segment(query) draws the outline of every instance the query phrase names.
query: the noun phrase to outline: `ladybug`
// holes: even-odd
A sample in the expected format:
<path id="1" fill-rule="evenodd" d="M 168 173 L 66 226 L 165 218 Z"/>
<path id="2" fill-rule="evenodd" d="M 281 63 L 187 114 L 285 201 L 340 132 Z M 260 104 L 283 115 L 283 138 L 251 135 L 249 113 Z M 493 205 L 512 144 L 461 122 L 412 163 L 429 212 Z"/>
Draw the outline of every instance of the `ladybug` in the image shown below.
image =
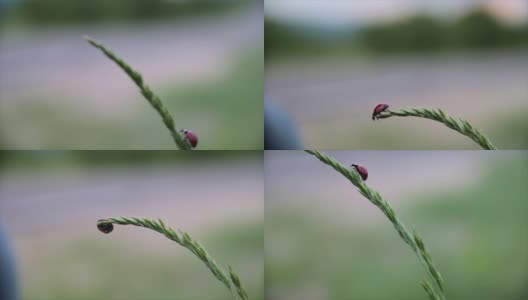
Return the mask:
<path id="1" fill-rule="evenodd" d="M 97 223 L 97 226 L 98 230 L 105 234 L 108 234 L 113 231 L 113 225 L 114 224 L 110 223 L 100 222 L 102 223 Z"/>
<path id="2" fill-rule="evenodd" d="M 378 104 L 374 109 L 372 116 L 372 120 L 375 120 L 381 117 L 381 113 L 385 111 L 389 108 L 389 105 L 385 104 Z"/>
<path id="3" fill-rule="evenodd" d="M 186 137 L 190 144 L 191 144 L 192 148 L 194 148 L 196 147 L 198 143 L 198 139 L 196 134 L 190 130 L 188 129 L 183 129 L 179 131 L 182 132 Z"/>
<path id="4" fill-rule="evenodd" d="M 352 164 L 351 167 L 355 169 L 356 173 L 357 171 L 361 177 L 364 181 L 366 181 L 368 177 L 368 172 L 366 168 L 360 165 L 356 164 Z"/>

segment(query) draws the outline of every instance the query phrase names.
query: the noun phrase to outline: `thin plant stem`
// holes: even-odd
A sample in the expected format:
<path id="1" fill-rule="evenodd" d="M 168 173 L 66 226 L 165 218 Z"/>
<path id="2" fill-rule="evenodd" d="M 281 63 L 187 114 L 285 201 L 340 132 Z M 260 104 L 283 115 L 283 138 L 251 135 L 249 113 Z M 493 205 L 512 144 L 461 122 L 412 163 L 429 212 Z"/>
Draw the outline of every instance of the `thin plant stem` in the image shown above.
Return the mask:
<path id="1" fill-rule="evenodd" d="M 192 147 L 188 140 L 176 129 L 173 117 L 171 115 L 161 100 L 144 81 L 142 75 L 100 42 L 88 36 L 84 36 L 84 39 L 89 43 L 103 52 L 107 57 L 118 65 L 134 82 L 138 87 L 141 93 L 144 97 L 157 112 L 161 117 L 164 124 L 170 132 L 173 139 L 178 148 L 184 150 L 192 150 Z"/>
<path id="2" fill-rule="evenodd" d="M 189 234 L 180 230 L 177 232 L 173 229 L 169 227 L 160 219 L 158 221 L 145 218 L 125 217 L 120 217 L 118 218 L 108 218 L 97 221 L 97 226 L 99 230 L 105 233 L 110 233 L 113 229 L 113 224 L 124 225 L 130 225 L 147 228 L 162 234 L 167 238 L 177 243 L 191 252 L 205 264 L 205 265 L 211 272 L 222 284 L 226 286 L 236 299 L 248 300 L 247 292 L 242 285 L 238 275 L 233 270 L 230 265 L 227 272 L 221 269 L 199 242 L 192 239 Z"/>
<path id="3" fill-rule="evenodd" d="M 396 214 L 393 208 L 383 198 L 378 192 L 366 184 L 361 178 L 360 174 L 350 168 L 348 168 L 331 157 L 323 153 L 316 150 L 304 150 L 309 154 L 313 155 L 322 162 L 328 165 L 340 173 L 350 181 L 359 191 L 363 196 L 380 209 L 393 225 L 402 240 L 410 247 L 424 267 L 435 284 L 434 289 L 428 280 L 422 281 L 422 286 L 432 300 L 446 300 L 443 280 L 439 272 L 433 263 L 431 256 L 423 241 L 419 236 L 416 231 L 412 233 L 408 230 Z"/>
<path id="4" fill-rule="evenodd" d="M 448 115 L 440 109 L 434 110 L 435 109 L 415 108 L 411 108 L 407 109 L 403 109 L 396 111 L 387 110 L 381 113 L 378 117 L 378 119 L 382 119 L 389 118 L 393 116 L 404 117 L 419 117 L 437 121 L 471 139 L 484 149 L 487 150 L 497 150 L 497 149 L 487 136 L 482 133 L 476 128 L 472 126 L 469 122 L 463 119 L 456 119 Z"/>

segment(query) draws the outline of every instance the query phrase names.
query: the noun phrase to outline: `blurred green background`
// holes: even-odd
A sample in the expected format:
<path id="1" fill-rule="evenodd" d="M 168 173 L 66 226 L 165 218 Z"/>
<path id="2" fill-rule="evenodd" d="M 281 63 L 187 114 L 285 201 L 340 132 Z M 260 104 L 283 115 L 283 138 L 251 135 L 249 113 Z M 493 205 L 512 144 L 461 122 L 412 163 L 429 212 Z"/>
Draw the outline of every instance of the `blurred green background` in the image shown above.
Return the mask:
<path id="1" fill-rule="evenodd" d="M 143 20 L 147 20 L 178 17 L 179 18 L 191 17 L 210 13 L 215 14 L 231 10 L 243 5 L 244 1 L 230 0 L 216 1 L 208 0 L 174 1 L 154 0 L 150 1 L 140 0 L 118 0 L 108 1 L 102 0 L 84 1 L 50 0 L 43 1 L 35 0 L 0 0 L 3 9 L 13 9 L 6 17 L 10 26 L 64 24 L 94 22 L 107 22 Z M 171 3 L 176 5 L 167 5 Z"/>
<path id="2" fill-rule="evenodd" d="M 315 2 L 268 0 L 265 7 L 265 20 L 266 98 L 275 102 L 294 119 L 307 146 L 318 149 L 478 149 L 477 145 L 448 131 L 440 125 L 419 119 L 394 119 L 373 123 L 369 117 L 377 103 L 387 103 L 394 109 L 412 107 L 441 108 L 456 117 L 463 117 L 485 132 L 502 149 L 528 149 L 528 138 L 525 133 L 528 128 L 528 122 L 525 116 L 528 111 L 528 3 L 523 0 L 395 1 L 337 1 Z"/>
<path id="3" fill-rule="evenodd" d="M 448 299 L 498 299 L 519 300 L 528 298 L 528 186 L 528 151 L 503 151 L 499 153 L 458 151 L 394 151 L 390 152 L 362 151 L 337 151 L 328 153 L 344 164 L 361 163 L 369 170 L 368 184 L 377 190 L 394 208 L 408 228 L 415 228 L 420 233 L 446 282 Z M 265 154 L 266 205 L 265 242 L 265 269 L 266 291 L 270 299 L 427 299 L 420 285 L 426 274 L 412 251 L 402 242 L 390 223 L 377 208 L 360 195 L 343 176 L 306 153 L 298 152 L 274 151 Z"/>
<path id="4" fill-rule="evenodd" d="M 254 150 L 263 148 L 263 42 L 262 8 L 254 1 L 152 1 L 148 0 L 118 1 L 36 1 L 28 0 L 10 1 L 2 0 L 2 28 L 0 32 L 0 139 L 3 149 L 175 149 L 172 140 L 157 114 L 142 97 L 133 83 L 116 65 L 81 38 L 85 33 L 101 41 L 143 74 L 146 81 L 161 98 L 174 116 L 177 127 L 190 129 L 197 133 L 199 140 L 198 149 L 219 149 Z"/>
<path id="5" fill-rule="evenodd" d="M 17 260 L 22 299 L 139 299 L 232 299 L 231 295 L 200 261 L 187 250 L 152 231 L 134 227 L 116 226 L 111 234 L 103 235 L 96 229 L 96 221 L 101 218 L 116 216 L 139 216 L 164 219 L 172 228 L 184 230 L 201 243 L 221 267 L 231 265 L 237 272 L 252 299 L 264 299 L 263 248 L 263 160 L 261 152 L 208 151 L 184 153 L 171 151 L 137 152 L 65 152 L 55 151 L 5 152 L 1 152 L 2 168 L 0 175 L 0 227 L 7 231 Z"/>

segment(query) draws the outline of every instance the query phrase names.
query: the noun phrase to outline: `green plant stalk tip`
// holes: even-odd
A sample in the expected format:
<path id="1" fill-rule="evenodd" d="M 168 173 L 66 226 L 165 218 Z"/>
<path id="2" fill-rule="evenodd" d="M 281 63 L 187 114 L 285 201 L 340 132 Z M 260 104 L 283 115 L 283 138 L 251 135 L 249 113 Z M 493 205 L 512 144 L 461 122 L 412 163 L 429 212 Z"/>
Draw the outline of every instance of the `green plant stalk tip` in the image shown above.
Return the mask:
<path id="1" fill-rule="evenodd" d="M 235 299 L 249 300 L 247 293 L 242 284 L 238 276 L 229 265 L 228 272 L 221 269 L 199 242 L 195 241 L 186 232 L 180 231 L 177 232 L 173 229 L 169 227 L 160 219 L 158 221 L 145 218 L 127 217 L 120 217 L 118 218 L 112 218 L 102 219 L 97 221 L 97 226 L 100 231 L 104 233 L 109 233 L 113 231 L 113 224 L 124 225 L 130 225 L 147 228 L 157 232 L 163 235 L 168 239 L 173 241 L 192 252 L 198 259 L 200 259 L 211 272 L 232 294 Z"/>
<path id="2" fill-rule="evenodd" d="M 304 150 L 309 154 L 313 155 L 322 162 L 328 165 L 340 173 L 350 181 L 359 191 L 363 196 L 380 209 L 393 225 L 400 237 L 414 252 L 435 284 L 434 289 L 427 280 L 422 282 L 422 286 L 431 299 L 446 300 L 445 295 L 443 279 L 433 262 L 429 252 L 425 246 L 424 242 L 415 231 L 411 233 L 400 220 L 391 206 L 382 197 L 378 192 L 366 184 L 358 173 L 350 168 L 348 168 L 331 157 L 317 150 Z"/>
<path id="3" fill-rule="evenodd" d="M 381 113 L 378 117 L 378 119 L 385 119 L 393 116 L 404 117 L 418 117 L 433 120 L 441 123 L 450 128 L 471 139 L 484 149 L 487 150 L 498 150 L 488 137 L 482 133 L 476 128 L 471 125 L 468 121 L 461 119 L 456 119 L 448 115 L 440 109 L 434 110 L 435 109 L 415 108 L 410 108 L 408 109 L 402 109 L 398 111 L 393 111 L 387 110 Z"/>
<path id="4" fill-rule="evenodd" d="M 118 65 L 134 82 L 138 87 L 141 93 L 144 97 L 157 112 L 160 116 L 164 124 L 170 132 L 173 139 L 178 148 L 184 150 L 192 150 L 192 147 L 188 140 L 176 129 L 173 117 L 171 115 L 164 105 L 159 97 L 151 89 L 148 85 L 146 85 L 142 76 L 139 72 L 135 70 L 123 60 L 106 47 L 100 42 L 88 36 L 84 36 L 84 39 L 93 46 L 103 52 L 107 57 Z"/>

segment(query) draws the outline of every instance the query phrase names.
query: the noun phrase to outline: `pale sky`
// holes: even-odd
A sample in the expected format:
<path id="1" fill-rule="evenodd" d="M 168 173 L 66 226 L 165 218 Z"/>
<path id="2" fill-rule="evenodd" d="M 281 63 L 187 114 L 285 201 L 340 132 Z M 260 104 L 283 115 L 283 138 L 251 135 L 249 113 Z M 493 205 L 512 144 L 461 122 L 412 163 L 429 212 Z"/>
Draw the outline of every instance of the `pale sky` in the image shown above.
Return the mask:
<path id="1" fill-rule="evenodd" d="M 265 0 L 265 15 L 294 22 L 313 23 L 323 25 L 337 25 L 360 24 L 371 21 L 388 20 L 408 15 L 420 11 L 424 11 L 438 15 L 451 16 L 456 16 L 478 5 L 484 5 L 495 15 L 508 22 L 515 23 L 528 20 L 528 0 Z"/>

